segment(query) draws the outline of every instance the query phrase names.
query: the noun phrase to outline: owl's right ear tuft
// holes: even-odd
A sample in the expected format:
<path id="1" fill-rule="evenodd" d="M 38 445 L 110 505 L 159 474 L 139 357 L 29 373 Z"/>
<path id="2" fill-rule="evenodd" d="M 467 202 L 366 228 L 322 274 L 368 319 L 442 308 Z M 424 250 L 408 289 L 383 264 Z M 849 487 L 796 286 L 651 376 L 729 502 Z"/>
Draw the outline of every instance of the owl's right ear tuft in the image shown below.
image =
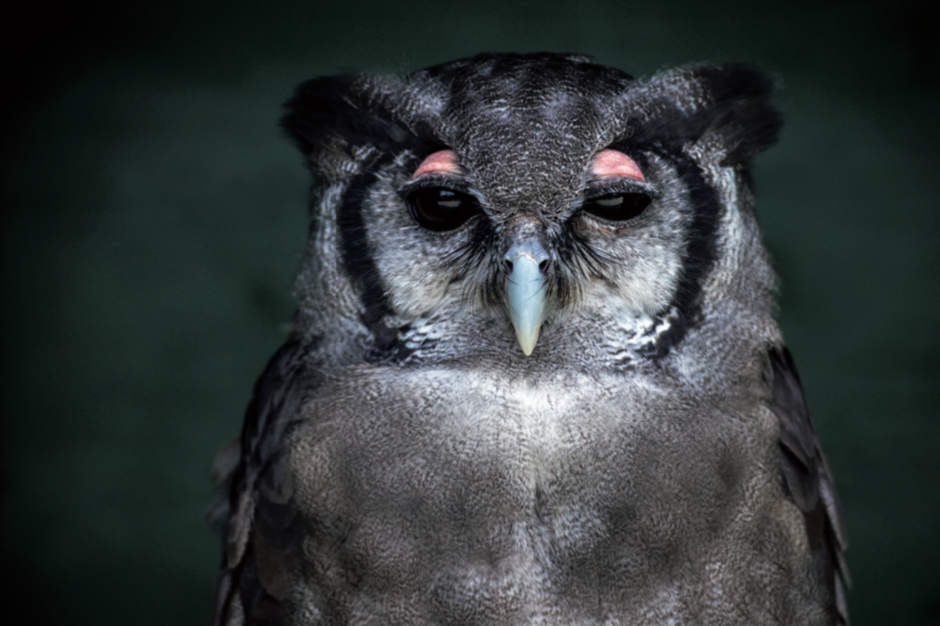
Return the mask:
<path id="1" fill-rule="evenodd" d="M 781 116 L 772 103 L 775 82 L 770 76 L 746 64 L 732 63 L 718 66 L 704 65 L 694 69 L 695 77 L 705 88 L 711 103 L 698 113 L 702 125 L 721 135 L 726 147 L 725 164 L 743 163 L 776 142 L 782 123 Z"/>
<path id="2" fill-rule="evenodd" d="M 331 146 L 342 145 L 352 148 L 359 146 L 371 146 L 386 152 L 402 146 L 416 139 L 406 126 L 400 122 L 379 97 L 370 92 L 368 85 L 362 77 L 349 75 L 314 78 L 299 85 L 292 96 L 285 104 L 285 113 L 281 120 L 281 125 L 293 142 L 306 157 L 313 158 L 321 151 Z"/>

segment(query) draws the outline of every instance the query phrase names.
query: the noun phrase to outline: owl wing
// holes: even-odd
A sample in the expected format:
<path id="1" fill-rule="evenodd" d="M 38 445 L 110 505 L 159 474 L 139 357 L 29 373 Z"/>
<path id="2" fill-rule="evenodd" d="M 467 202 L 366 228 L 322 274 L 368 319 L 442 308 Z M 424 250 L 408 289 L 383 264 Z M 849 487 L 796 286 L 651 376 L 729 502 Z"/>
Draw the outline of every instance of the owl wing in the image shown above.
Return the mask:
<path id="1" fill-rule="evenodd" d="M 809 541 L 820 580 L 826 581 L 834 602 L 832 609 L 833 623 L 848 624 L 848 612 L 845 593 L 850 580 L 843 554 L 847 545 L 840 506 L 831 474 L 823 454 L 806 405 L 803 389 L 790 352 L 784 347 L 769 349 L 769 367 L 770 406 L 780 421 L 780 464 L 785 492 L 803 513 Z"/>
<path id="2" fill-rule="evenodd" d="M 278 610 L 276 603 L 259 583 L 253 554 L 252 537 L 259 500 L 264 499 L 261 476 L 266 473 L 279 451 L 287 428 L 297 415 L 305 397 L 306 381 L 303 355 L 307 352 L 297 337 L 291 337 L 273 355 L 255 385 L 252 398 L 247 408 L 240 440 L 240 454 L 222 484 L 222 505 L 209 514 L 221 529 L 223 544 L 222 571 L 217 592 L 215 626 L 237 626 Z"/>

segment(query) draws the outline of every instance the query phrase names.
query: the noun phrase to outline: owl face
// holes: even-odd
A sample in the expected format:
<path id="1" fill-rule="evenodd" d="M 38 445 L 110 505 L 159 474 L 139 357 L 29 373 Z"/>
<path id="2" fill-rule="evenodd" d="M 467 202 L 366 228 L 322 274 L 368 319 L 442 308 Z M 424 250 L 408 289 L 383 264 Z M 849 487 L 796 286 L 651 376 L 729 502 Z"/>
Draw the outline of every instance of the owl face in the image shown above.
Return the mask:
<path id="1" fill-rule="evenodd" d="M 310 290 L 322 309 L 324 291 L 340 289 L 330 312 L 361 323 L 380 350 L 398 351 L 409 341 L 506 347 L 514 341 L 526 356 L 580 334 L 571 329 L 590 324 L 605 338 L 628 325 L 647 333 L 668 318 L 675 329 L 689 324 L 701 309 L 703 284 L 719 253 L 721 214 L 741 207 L 725 206 L 714 183 L 717 169 L 741 175 L 747 156 L 772 141 L 778 122 L 765 99 L 770 88 L 765 78 L 745 68 L 692 67 L 642 81 L 578 57 L 545 54 L 485 56 L 438 66 L 400 78 L 321 79 L 302 85 L 288 107 L 285 124 L 321 181 L 320 202 L 315 208 L 316 269 L 302 274 L 299 291 Z M 314 286 L 316 274 L 340 285 Z M 326 250 L 337 259 L 332 269 L 322 258 Z"/>

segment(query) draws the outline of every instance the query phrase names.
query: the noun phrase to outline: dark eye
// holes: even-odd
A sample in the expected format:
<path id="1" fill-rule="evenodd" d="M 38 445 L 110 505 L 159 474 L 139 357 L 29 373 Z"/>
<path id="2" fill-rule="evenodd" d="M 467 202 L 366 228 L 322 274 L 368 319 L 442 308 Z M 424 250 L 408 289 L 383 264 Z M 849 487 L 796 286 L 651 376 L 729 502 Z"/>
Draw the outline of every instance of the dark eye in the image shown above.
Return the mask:
<path id="1" fill-rule="evenodd" d="M 422 227 L 435 231 L 447 231 L 456 229 L 479 212 L 479 207 L 475 199 L 469 195 L 444 188 L 434 187 L 415 190 L 408 198 L 412 214 Z"/>
<path id="2" fill-rule="evenodd" d="M 588 199 L 582 206 L 583 210 L 597 217 L 612 221 L 625 221 L 640 215 L 650 203 L 651 197 L 644 193 L 632 192 L 616 193 Z"/>

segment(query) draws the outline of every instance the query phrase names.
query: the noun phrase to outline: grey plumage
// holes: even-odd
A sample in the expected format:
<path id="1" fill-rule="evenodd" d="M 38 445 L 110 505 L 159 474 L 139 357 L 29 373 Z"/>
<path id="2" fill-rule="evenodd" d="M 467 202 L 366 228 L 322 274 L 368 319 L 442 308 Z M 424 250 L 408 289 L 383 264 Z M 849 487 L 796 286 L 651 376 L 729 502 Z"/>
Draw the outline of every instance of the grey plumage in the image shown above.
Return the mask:
<path id="1" fill-rule="evenodd" d="M 217 515 L 224 537 L 217 624 L 504 624 L 545 623 L 828 624 L 846 622 L 844 538 L 834 487 L 814 433 L 795 368 L 773 317 L 775 278 L 759 236 L 747 172 L 748 159 L 774 141 L 780 120 L 769 103 L 770 81 L 744 66 L 690 66 L 640 80 L 573 55 L 484 55 L 397 76 L 333 77 L 303 83 L 288 104 L 283 124 L 308 161 L 315 180 L 311 233 L 296 287 L 298 308 L 291 335 L 260 377 L 246 415 L 238 461 L 225 481 L 225 505 Z"/>

